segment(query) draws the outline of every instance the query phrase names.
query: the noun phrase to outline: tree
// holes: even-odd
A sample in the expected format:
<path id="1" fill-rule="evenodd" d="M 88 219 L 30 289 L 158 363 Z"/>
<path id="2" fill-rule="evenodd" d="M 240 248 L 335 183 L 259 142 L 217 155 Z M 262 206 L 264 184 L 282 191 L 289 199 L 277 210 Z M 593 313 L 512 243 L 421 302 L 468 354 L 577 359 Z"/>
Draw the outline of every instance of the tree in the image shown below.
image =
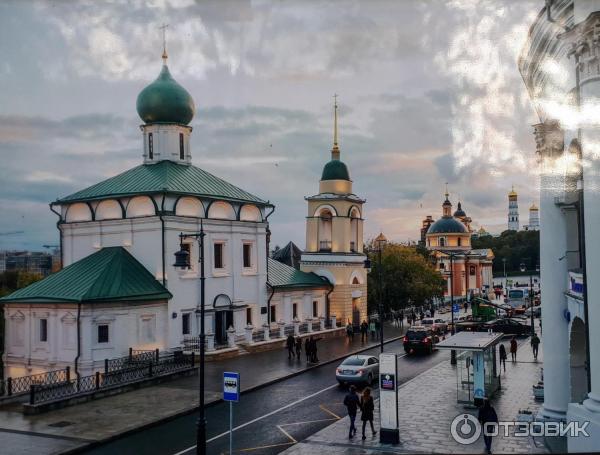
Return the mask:
<path id="1" fill-rule="evenodd" d="M 411 305 L 421 306 L 432 299 L 443 297 L 445 282 L 441 275 L 425 257 L 417 251 L 416 246 L 406 246 L 394 243 L 388 243 L 384 248 L 382 254 L 382 265 L 381 269 L 384 311 L 401 309 Z M 379 274 L 378 253 L 371 242 L 366 249 L 371 261 L 372 270 L 368 277 L 368 312 L 378 312 L 379 290 L 378 284 Z"/>
<path id="2" fill-rule="evenodd" d="M 485 248 L 491 248 L 495 257 L 493 263 L 493 271 L 495 275 L 501 275 L 504 271 L 504 263 L 503 259 L 506 259 L 506 274 L 521 273 L 519 269 L 521 262 L 525 261 L 526 269 L 534 269 L 536 264 L 539 263 L 539 231 L 516 231 L 508 230 L 503 232 L 498 237 L 486 236 L 472 239 L 472 246 L 474 249 Z"/>

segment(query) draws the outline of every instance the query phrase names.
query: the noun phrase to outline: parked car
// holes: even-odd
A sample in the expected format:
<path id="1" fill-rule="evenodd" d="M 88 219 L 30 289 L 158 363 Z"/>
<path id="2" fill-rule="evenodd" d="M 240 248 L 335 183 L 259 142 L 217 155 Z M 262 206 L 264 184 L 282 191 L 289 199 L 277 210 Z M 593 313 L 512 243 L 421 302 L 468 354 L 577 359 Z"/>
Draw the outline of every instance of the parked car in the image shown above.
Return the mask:
<path id="1" fill-rule="evenodd" d="M 403 344 L 405 352 L 408 354 L 420 352 L 431 354 L 433 351 L 435 344 L 439 342 L 439 338 L 432 329 L 424 326 L 412 326 L 406 333 L 403 339 Z"/>
<path id="2" fill-rule="evenodd" d="M 444 334 L 447 330 L 447 323 L 443 319 L 439 318 L 425 318 L 421 321 L 421 325 L 430 328 L 435 332 L 439 334 Z"/>
<path id="3" fill-rule="evenodd" d="M 534 317 L 541 317 L 541 306 L 535 306 L 533 309 Z M 531 315 L 531 310 L 532 312 L 531 306 L 529 309 L 528 307 L 524 314 L 525 316 L 530 317 Z"/>
<path id="4" fill-rule="evenodd" d="M 480 330 L 482 331 L 486 331 L 490 329 L 494 332 L 507 334 L 514 335 L 529 335 L 531 331 L 531 327 L 527 324 L 520 322 L 513 318 L 504 318 L 490 321 L 482 324 Z"/>
<path id="5" fill-rule="evenodd" d="M 379 372 L 379 362 L 377 357 L 366 355 L 354 355 L 345 359 L 336 369 L 336 378 L 340 385 L 347 384 L 365 383 L 370 385 L 378 376 Z"/>
<path id="6" fill-rule="evenodd" d="M 473 331 L 471 332 L 481 331 L 483 323 L 479 321 L 473 321 L 463 320 L 465 321 L 455 323 L 456 328 L 455 329 L 455 333 L 461 332 L 462 331 Z"/>

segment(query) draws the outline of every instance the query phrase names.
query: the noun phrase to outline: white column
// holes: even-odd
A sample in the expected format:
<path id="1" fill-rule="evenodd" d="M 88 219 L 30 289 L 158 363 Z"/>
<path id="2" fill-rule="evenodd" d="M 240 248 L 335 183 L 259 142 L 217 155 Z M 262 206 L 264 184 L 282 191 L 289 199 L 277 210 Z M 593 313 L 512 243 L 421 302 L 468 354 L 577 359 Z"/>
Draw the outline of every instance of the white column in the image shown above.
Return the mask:
<path id="1" fill-rule="evenodd" d="M 558 161 L 563 154 L 562 132 L 556 124 L 543 123 L 535 126 L 536 140 L 541 158 L 540 195 L 540 216 L 544 227 L 540 233 L 540 269 L 542 286 L 541 297 L 544 307 L 542 315 L 544 358 L 544 404 L 540 414 L 544 418 L 554 420 L 565 420 L 569 397 L 569 346 L 568 323 L 564 316 L 564 311 L 567 307 L 564 284 L 568 273 L 566 256 L 567 246 L 567 226 L 565 216 L 555 202 L 555 198 L 564 195 L 565 177 L 564 172 Z"/>

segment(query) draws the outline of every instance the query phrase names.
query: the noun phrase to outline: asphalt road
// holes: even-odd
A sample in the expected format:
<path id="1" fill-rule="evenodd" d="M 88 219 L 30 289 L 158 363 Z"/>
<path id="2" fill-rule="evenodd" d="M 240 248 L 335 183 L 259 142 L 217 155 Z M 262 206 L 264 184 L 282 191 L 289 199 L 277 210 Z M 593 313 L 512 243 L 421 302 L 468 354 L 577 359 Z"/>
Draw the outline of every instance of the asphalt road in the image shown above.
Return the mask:
<path id="1" fill-rule="evenodd" d="M 240 402 L 233 405 L 233 444 L 234 452 L 265 455 L 276 454 L 334 422 L 346 414 L 342 402 L 347 390 L 338 387 L 335 377 L 337 362 L 310 370 L 300 375 L 252 392 L 243 394 Z M 195 443 L 197 414 L 190 414 L 133 434 L 85 452 L 92 454 L 151 454 L 179 455 L 195 453 Z M 221 403 L 207 408 L 207 422 L 208 454 L 229 454 L 229 403 Z M 399 341 L 385 345 L 386 352 L 398 352 L 398 384 L 400 385 L 440 362 L 449 359 L 449 351 L 436 351 L 431 355 L 404 356 L 402 345 Z M 378 347 L 364 353 L 378 355 Z M 374 389 L 374 396 L 378 397 L 378 391 Z"/>

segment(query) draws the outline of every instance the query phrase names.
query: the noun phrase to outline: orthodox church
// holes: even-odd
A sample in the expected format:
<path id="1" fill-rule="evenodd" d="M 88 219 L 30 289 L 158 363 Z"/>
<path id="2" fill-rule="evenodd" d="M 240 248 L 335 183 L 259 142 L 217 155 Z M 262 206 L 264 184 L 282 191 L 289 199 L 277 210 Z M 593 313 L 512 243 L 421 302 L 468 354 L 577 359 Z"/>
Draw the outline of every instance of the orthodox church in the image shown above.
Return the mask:
<path id="1" fill-rule="evenodd" d="M 341 161 L 337 138 L 337 103 L 335 107 L 335 130 L 332 157 L 323 170 L 319 194 L 308 197 L 307 246 L 300 259 L 299 268 L 268 258 L 269 238 L 268 220 L 275 205 L 193 165 L 190 141 L 195 105 L 190 93 L 173 79 L 168 67 L 166 48 L 159 77 L 139 93 L 136 107 L 141 120 L 142 164 L 49 204 L 57 216 L 63 267 L 59 272 L 1 299 L 6 323 L 6 342 L 3 356 L 5 375 L 15 377 L 71 366 L 77 374 L 89 374 L 102 368 L 104 359 L 124 356 L 129 349 L 179 350 L 187 337 L 199 334 L 200 277 L 201 269 L 198 241 L 180 236 L 203 229 L 207 351 L 251 341 L 253 332 L 302 323 L 324 329 L 326 321 L 357 319 L 366 316 L 366 279 L 362 235 L 362 199 L 353 194 L 347 166 Z M 174 268 L 174 253 L 182 249 L 190 254 L 189 268 Z"/>
<path id="2" fill-rule="evenodd" d="M 494 256 L 491 249 L 471 249 L 471 238 L 478 234 L 471 229 L 472 220 L 464 211 L 459 201 L 456 212 L 452 213 L 452 204 L 449 199 L 448 191 L 446 191 L 444 201 L 442 205 L 442 217 L 436 221 L 429 215 L 423 222 L 423 227 L 428 226 L 425 235 L 425 247 L 430 251 L 436 267 L 445 279 L 447 283 L 445 294 L 446 299 L 453 295 L 455 299 L 466 298 L 472 294 L 477 295 L 485 295 L 493 288 L 492 264 Z"/>

